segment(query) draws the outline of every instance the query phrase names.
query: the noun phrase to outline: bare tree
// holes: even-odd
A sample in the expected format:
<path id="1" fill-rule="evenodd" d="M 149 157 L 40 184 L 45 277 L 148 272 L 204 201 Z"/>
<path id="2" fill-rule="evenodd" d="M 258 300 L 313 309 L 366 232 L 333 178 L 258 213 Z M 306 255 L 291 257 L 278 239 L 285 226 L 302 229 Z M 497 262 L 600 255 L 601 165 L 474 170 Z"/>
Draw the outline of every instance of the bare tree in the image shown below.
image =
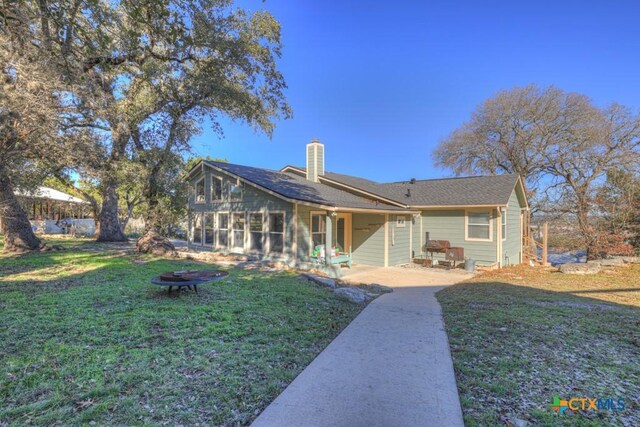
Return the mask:
<path id="1" fill-rule="evenodd" d="M 606 109 L 576 117 L 576 121 L 566 139 L 548 147 L 544 152 L 545 160 L 544 172 L 550 177 L 557 194 L 557 199 L 563 201 L 555 206 L 564 206 L 565 211 L 575 215 L 579 230 L 586 247 L 588 260 L 599 256 L 603 230 L 599 229 L 592 215 L 597 208 L 597 192 L 604 182 L 608 173 L 615 170 L 627 171 L 636 166 L 639 159 L 640 137 L 640 118 L 632 114 L 628 108 L 615 104 Z"/>
<path id="2" fill-rule="evenodd" d="M 640 249 L 640 174 L 638 171 L 612 170 L 607 173 L 607 179 L 605 183 L 598 191 L 596 202 L 598 207 L 602 213 L 602 219 L 606 228 L 613 234 L 621 236 L 624 239 L 629 241 L 638 249 Z"/>
<path id="3" fill-rule="evenodd" d="M 547 161 L 545 154 L 548 148 L 563 143 L 571 132 L 572 125 L 581 116 L 590 114 L 595 111 L 585 96 L 568 93 L 553 87 L 541 89 L 534 85 L 500 92 L 494 97 L 484 102 L 472 115 L 471 120 L 465 123 L 440 142 L 434 153 L 437 165 L 451 169 L 455 174 L 486 174 L 515 173 L 523 177 L 528 195 L 535 210 L 537 200 L 540 204 L 545 195 L 540 193 L 540 181 L 545 173 L 544 167 Z"/>
<path id="4" fill-rule="evenodd" d="M 533 85 L 501 92 L 481 105 L 470 120 L 441 142 L 434 153 L 437 164 L 452 169 L 455 174 L 482 173 L 517 173 L 523 177 L 534 208 L 539 208 L 548 201 L 556 208 L 561 207 L 576 218 L 583 241 L 591 259 L 597 255 L 598 233 L 594 228 L 592 217 L 596 190 L 611 169 L 625 169 L 638 160 L 638 148 L 640 144 L 640 124 L 638 116 L 617 104 L 605 109 L 596 108 L 586 96 L 565 92 L 556 88 L 541 89 Z"/>

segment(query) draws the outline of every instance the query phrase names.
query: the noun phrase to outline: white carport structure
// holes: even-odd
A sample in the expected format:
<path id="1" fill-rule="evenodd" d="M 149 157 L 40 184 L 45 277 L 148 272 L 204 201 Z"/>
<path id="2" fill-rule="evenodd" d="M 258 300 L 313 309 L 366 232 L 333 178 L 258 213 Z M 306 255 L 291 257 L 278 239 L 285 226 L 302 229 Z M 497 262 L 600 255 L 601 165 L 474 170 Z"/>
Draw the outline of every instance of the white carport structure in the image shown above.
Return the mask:
<path id="1" fill-rule="evenodd" d="M 67 233 L 73 226 L 79 234 L 92 235 L 95 231 L 95 221 L 92 217 L 89 202 L 77 197 L 49 187 L 41 186 L 29 191 L 18 189 L 14 192 L 28 216 L 36 232 L 51 234 Z"/>

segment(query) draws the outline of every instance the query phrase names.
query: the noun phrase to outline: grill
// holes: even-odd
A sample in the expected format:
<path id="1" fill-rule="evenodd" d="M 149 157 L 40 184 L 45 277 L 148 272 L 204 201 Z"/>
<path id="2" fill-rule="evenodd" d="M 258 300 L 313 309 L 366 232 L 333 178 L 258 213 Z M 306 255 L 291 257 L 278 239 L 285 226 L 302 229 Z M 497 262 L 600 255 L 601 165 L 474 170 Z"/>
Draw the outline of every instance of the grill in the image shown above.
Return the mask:
<path id="1" fill-rule="evenodd" d="M 464 261 L 464 248 L 462 247 L 451 247 L 446 250 L 445 257 L 445 259 L 448 260 L 454 261 L 454 265 L 455 267 L 455 262 Z"/>
<path id="2" fill-rule="evenodd" d="M 425 247 L 425 252 L 438 253 L 444 253 L 452 246 L 448 240 L 427 240 Z"/>
<path id="3" fill-rule="evenodd" d="M 464 247 L 452 247 L 450 241 L 446 240 L 427 240 L 424 246 L 424 252 L 430 254 L 430 262 L 433 267 L 433 253 L 445 253 L 445 261 L 452 261 L 455 268 L 456 262 L 464 261 Z"/>

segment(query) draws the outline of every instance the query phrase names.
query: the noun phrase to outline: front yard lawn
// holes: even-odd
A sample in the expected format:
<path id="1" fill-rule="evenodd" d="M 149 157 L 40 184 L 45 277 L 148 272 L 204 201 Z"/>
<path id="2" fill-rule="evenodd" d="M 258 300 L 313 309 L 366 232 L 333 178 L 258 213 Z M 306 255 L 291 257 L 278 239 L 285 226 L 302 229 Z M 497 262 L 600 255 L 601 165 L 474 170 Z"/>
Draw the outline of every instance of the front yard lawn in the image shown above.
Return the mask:
<path id="1" fill-rule="evenodd" d="M 330 291 L 299 282 L 294 273 L 269 273 L 231 268 L 229 279 L 199 286 L 199 294 L 185 291 L 167 296 L 167 290 L 149 284 L 150 278 L 164 271 L 213 268 L 197 262 L 146 257 L 142 261 L 125 246 L 96 244 L 89 240 L 58 239 L 49 243 L 61 243 L 67 250 L 10 257 L 0 254 L 0 425 L 80 425 L 94 421 L 98 425 L 129 425 L 152 424 L 181 425 L 245 425 L 251 422 L 283 389 L 360 311 L 361 307 L 336 299 Z"/>
<path id="2" fill-rule="evenodd" d="M 466 425 L 569 425 L 590 426 L 611 425 L 640 426 L 640 264 L 592 276 L 574 276 L 521 266 L 485 273 L 465 282 L 440 291 L 437 296 L 442 306 Z M 551 406 L 554 396 L 567 400 L 573 397 L 624 399 L 625 410 L 567 411 L 562 415 L 554 415 Z"/>

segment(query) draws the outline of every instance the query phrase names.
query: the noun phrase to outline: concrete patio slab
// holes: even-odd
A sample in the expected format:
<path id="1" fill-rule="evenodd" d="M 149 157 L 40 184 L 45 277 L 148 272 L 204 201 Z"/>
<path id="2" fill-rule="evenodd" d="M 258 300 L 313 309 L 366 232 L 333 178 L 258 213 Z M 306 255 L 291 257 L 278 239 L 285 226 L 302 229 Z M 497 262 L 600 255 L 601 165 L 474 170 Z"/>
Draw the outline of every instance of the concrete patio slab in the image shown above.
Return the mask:
<path id="1" fill-rule="evenodd" d="M 449 270 L 434 268 L 381 267 L 358 265 L 354 265 L 350 270 L 343 267 L 343 275 L 340 279 L 347 283 L 357 284 L 366 283 L 376 283 L 394 287 L 417 286 L 441 286 L 453 284 L 473 277 L 473 273 L 466 272 L 465 270 L 457 269 Z"/>
<path id="2" fill-rule="evenodd" d="M 366 426 L 464 426 L 451 358 L 440 307 L 434 295 L 442 286 L 417 285 L 396 288 L 393 293 L 386 294 L 373 301 L 284 391 L 253 423 L 254 427 L 277 426 L 347 426 L 351 427 Z M 381 280 L 376 283 L 390 284 Z"/>

